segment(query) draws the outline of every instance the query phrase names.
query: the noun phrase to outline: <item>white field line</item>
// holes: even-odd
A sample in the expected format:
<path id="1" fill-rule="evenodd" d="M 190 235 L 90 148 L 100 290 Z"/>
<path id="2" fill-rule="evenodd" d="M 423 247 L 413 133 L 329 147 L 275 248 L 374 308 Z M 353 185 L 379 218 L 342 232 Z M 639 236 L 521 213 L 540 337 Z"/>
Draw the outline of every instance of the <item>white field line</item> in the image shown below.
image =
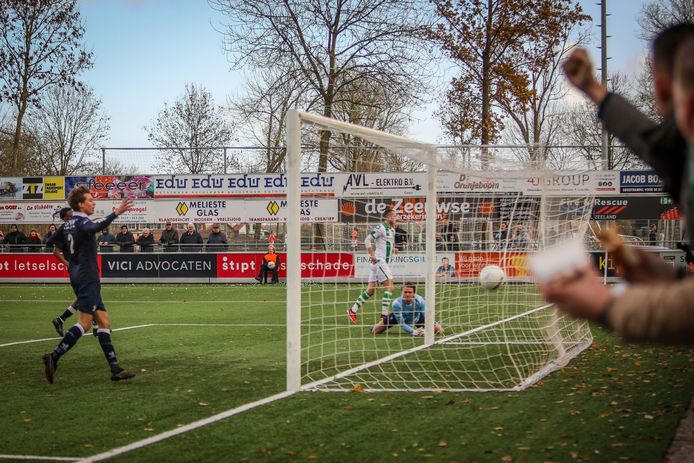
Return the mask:
<path id="1" fill-rule="evenodd" d="M 431 345 L 422 344 L 412 348 L 397 352 L 379 359 L 369 362 L 339 373 L 331 377 L 326 378 L 301 386 L 300 390 L 304 391 L 319 390 L 321 386 L 338 380 L 358 372 L 386 362 L 403 356 L 412 353 L 431 347 Z M 537 308 L 529 310 L 520 314 L 513 316 L 457 334 L 435 341 L 433 345 L 440 345 L 478 332 L 522 317 L 548 308 L 553 304 L 548 304 Z"/>
<path id="2" fill-rule="evenodd" d="M 146 304 L 189 304 L 193 303 L 208 304 L 220 303 L 233 304 L 256 304 L 260 302 L 267 303 L 273 303 L 282 304 L 286 302 L 284 299 L 280 300 L 201 300 L 197 299 L 191 300 L 145 300 L 141 301 L 133 300 L 121 300 L 107 299 L 107 305 L 116 304 L 127 303 L 139 305 Z M 26 303 L 57 303 L 62 304 L 70 302 L 75 298 L 68 297 L 60 299 L 2 299 L 3 302 Z"/>
<path id="3" fill-rule="evenodd" d="M 286 391 L 268 397 L 263 399 L 252 402 L 188 424 L 139 441 L 79 460 L 82 463 L 88 463 L 106 460 L 125 453 L 148 446 L 190 431 L 219 421 L 269 403 L 286 398 L 295 393 Z"/>
<path id="4" fill-rule="evenodd" d="M 16 455 L 0 454 L 0 459 L 18 460 L 45 461 L 69 461 L 74 462 L 79 460 L 75 457 L 54 457 L 44 456 L 22 455 Z"/>
<path id="5" fill-rule="evenodd" d="M 113 329 L 111 331 L 122 331 L 142 328 L 163 326 L 164 327 L 168 326 L 175 327 L 236 327 L 240 328 L 255 327 L 285 327 L 285 324 L 216 324 L 174 323 L 170 324 L 162 323 L 154 323 L 150 324 L 138 325 Z M 0 348 L 13 346 L 17 345 L 33 343 L 49 341 L 55 341 L 61 339 L 60 337 L 56 336 L 54 337 L 12 342 L 10 343 L 0 344 Z"/>

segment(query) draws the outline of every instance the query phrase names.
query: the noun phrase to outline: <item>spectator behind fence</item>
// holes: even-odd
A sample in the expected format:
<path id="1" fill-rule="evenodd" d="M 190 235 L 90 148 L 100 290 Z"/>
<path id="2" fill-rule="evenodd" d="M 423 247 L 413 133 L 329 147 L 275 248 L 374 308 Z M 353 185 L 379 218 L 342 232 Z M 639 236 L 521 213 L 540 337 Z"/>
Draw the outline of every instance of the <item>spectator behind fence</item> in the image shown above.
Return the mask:
<path id="1" fill-rule="evenodd" d="M 209 234 L 207 244 L 207 251 L 212 252 L 223 252 L 227 250 L 228 241 L 225 233 L 221 231 L 221 225 L 215 223 L 212 227 L 212 232 Z"/>
<path id="2" fill-rule="evenodd" d="M 54 235 L 57 230 L 57 228 L 55 224 L 50 224 L 47 233 L 44 234 L 43 239 L 43 243 L 45 243 Z M 46 247 L 44 251 L 47 252 L 52 252 L 52 250 L 47 247 Z"/>
<path id="3" fill-rule="evenodd" d="M 50 224 L 48 229 L 47 233 L 44 234 L 43 239 L 44 244 L 57 230 L 57 228 L 55 224 Z"/>
<path id="4" fill-rule="evenodd" d="M 5 236 L 4 232 L 1 229 L 0 232 L 0 251 L 4 251 L 3 247 Z"/>
<path id="5" fill-rule="evenodd" d="M 268 238 L 268 244 L 274 246 L 275 243 L 277 239 L 277 237 L 274 231 L 271 230 L 269 235 Z"/>
<path id="6" fill-rule="evenodd" d="M 38 233 L 35 229 L 32 229 L 29 234 L 26 240 L 27 250 L 29 252 L 37 253 L 41 251 L 43 243 Z"/>
<path id="7" fill-rule="evenodd" d="M 351 237 L 350 246 L 352 249 L 352 251 L 356 251 L 358 246 L 359 231 L 355 226 L 351 232 Z"/>
<path id="8" fill-rule="evenodd" d="M 99 248 L 99 252 L 106 253 L 113 252 L 114 246 L 116 243 L 116 238 L 113 234 L 112 235 L 107 227 L 102 232 L 98 237 L 97 242 Z"/>
<path id="9" fill-rule="evenodd" d="M 181 252 L 200 252 L 202 249 L 203 240 L 200 234 L 196 230 L 196 226 L 192 223 L 187 224 L 187 231 L 180 237 Z"/>
<path id="10" fill-rule="evenodd" d="M 395 245 L 399 250 L 403 250 L 407 246 L 409 242 L 409 238 L 408 234 L 406 230 L 400 227 L 396 227 L 395 232 Z"/>
<path id="11" fill-rule="evenodd" d="M 12 224 L 10 227 L 10 231 L 5 237 L 3 241 L 7 246 L 9 252 L 23 252 L 23 246 L 26 241 L 26 237 L 23 232 L 21 232 L 16 224 Z"/>
<path id="12" fill-rule="evenodd" d="M 657 241 L 658 236 L 657 225 L 656 223 L 651 223 L 650 225 L 649 238 L 649 243 L 652 247 L 653 246 L 657 245 Z"/>
<path id="13" fill-rule="evenodd" d="M 263 256 L 263 258 L 260 267 L 259 275 L 255 279 L 262 284 L 263 283 L 267 283 L 267 276 L 269 272 L 272 276 L 271 283 L 279 283 L 278 275 L 278 271 L 281 264 L 280 257 L 275 253 L 275 249 L 273 245 L 269 245 L 267 254 Z"/>
<path id="14" fill-rule="evenodd" d="M 165 228 L 162 233 L 159 241 L 163 246 L 165 252 L 177 252 L 179 240 L 178 231 L 174 229 L 172 223 L 168 220 L 165 225 Z"/>
<path id="15" fill-rule="evenodd" d="M 140 246 L 141 252 L 154 252 L 154 237 L 151 233 L 149 228 L 144 228 L 141 235 L 137 238 L 137 244 Z"/>
<path id="16" fill-rule="evenodd" d="M 133 234 L 129 231 L 127 226 L 123 225 L 120 232 L 116 237 L 116 241 L 120 248 L 120 252 L 134 252 L 134 238 Z"/>

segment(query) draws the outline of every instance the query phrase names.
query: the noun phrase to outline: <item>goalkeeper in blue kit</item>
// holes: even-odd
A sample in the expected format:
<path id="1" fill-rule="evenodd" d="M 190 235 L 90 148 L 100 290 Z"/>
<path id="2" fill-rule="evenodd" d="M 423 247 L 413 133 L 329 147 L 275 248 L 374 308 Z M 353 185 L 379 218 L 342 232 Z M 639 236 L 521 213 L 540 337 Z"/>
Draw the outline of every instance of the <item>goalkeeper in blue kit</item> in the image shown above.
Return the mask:
<path id="1" fill-rule="evenodd" d="M 403 286 L 402 295 L 394 300 L 392 304 L 392 313 L 386 318 L 382 318 L 371 330 L 373 334 L 379 334 L 384 332 L 394 326 L 400 326 L 403 331 L 408 334 L 414 336 L 423 336 L 424 332 L 426 303 L 424 298 L 416 294 L 416 285 L 411 282 L 406 282 Z M 445 331 L 440 323 L 434 322 L 434 334 L 441 334 Z"/>

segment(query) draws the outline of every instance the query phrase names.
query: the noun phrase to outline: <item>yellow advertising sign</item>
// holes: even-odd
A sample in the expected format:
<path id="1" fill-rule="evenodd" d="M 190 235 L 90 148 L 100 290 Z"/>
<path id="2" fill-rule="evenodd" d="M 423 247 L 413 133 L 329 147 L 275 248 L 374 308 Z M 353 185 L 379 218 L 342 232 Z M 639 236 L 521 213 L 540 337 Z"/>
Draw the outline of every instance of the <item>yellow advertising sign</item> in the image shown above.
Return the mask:
<path id="1" fill-rule="evenodd" d="M 43 199 L 48 200 L 65 200 L 65 186 L 64 177 L 44 177 L 44 190 Z"/>

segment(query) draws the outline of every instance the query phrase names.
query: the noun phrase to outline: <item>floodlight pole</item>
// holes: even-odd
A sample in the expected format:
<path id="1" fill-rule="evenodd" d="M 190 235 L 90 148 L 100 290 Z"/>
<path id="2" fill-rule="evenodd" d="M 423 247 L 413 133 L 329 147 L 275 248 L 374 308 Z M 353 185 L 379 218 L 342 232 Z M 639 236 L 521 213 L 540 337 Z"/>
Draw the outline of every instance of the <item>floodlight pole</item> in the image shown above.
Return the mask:
<path id="1" fill-rule="evenodd" d="M 102 155 L 102 174 L 106 174 L 106 149 L 105 147 L 101 147 Z"/>
<path id="2" fill-rule="evenodd" d="M 601 81 L 604 86 L 607 87 L 608 82 L 607 59 L 608 61 L 607 50 L 607 0 L 601 0 L 601 50 Z M 609 170 L 608 139 L 608 134 L 603 124 L 602 131 L 602 170 Z"/>

